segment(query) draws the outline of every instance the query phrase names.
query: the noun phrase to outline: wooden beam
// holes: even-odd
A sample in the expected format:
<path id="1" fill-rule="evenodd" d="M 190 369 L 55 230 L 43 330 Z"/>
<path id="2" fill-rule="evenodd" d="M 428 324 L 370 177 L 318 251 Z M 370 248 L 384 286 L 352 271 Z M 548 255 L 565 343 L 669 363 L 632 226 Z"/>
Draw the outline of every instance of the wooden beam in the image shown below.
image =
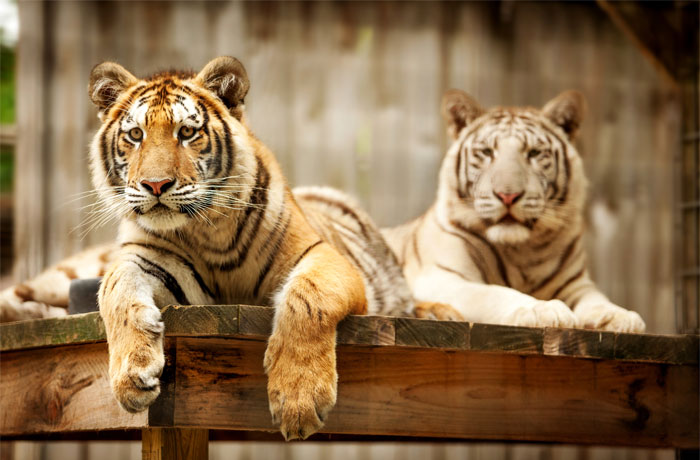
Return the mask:
<path id="1" fill-rule="evenodd" d="M 665 8 L 673 8 L 673 2 L 656 2 L 655 4 L 636 1 L 621 1 L 597 0 L 598 5 L 610 18 L 617 27 L 635 43 L 645 57 L 649 59 L 652 63 L 673 86 L 677 87 L 679 79 L 679 60 L 678 49 L 681 38 L 678 31 L 668 23 L 660 9 L 660 5 L 669 5 Z"/>
<path id="2" fill-rule="evenodd" d="M 147 422 L 147 413 L 131 414 L 121 409 L 112 395 L 107 372 L 108 359 L 106 342 L 76 346 L 65 346 L 48 349 L 33 349 L 0 354 L 0 435 L 12 435 L 38 433 L 137 428 L 143 427 Z"/>
<path id="3" fill-rule="evenodd" d="M 14 177 L 22 179 L 14 182 L 14 253 L 15 259 L 13 274 L 16 280 L 28 279 L 38 274 L 46 266 L 46 241 L 42 227 L 47 220 L 47 216 L 45 172 L 47 163 L 46 106 L 47 71 L 46 66 L 46 3 L 42 1 L 18 3 L 19 20 L 21 24 L 18 46 L 16 87 L 17 101 L 17 143 L 14 157 L 15 161 Z"/>
<path id="4" fill-rule="evenodd" d="M 323 433 L 473 439 L 507 440 L 658 447 L 667 446 L 698 446 L 698 369 L 694 366 L 667 366 L 650 363 L 627 363 L 542 356 L 449 351 L 424 349 L 341 347 L 338 354 L 339 389 L 338 402 L 328 419 Z M 175 385 L 173 425 L 215 427 L 221 429 L 273 431 L 267 401 L 266 380 L 262 367 L 264 342 L 244 341 L 235 344 L 224 339 L 201 339 L 179 338 L 177 345 L 177 371 Z"/>
<path id="5" fill-rule="evenodd" d="M 168 428 L 149 428 L 142 431 L 142 460 L 199 460 L 208 458 L 208 430 L 204 429 Z"/>
<path id="6" fill-rule="evenodd" d="M 664 336 L 608 333 L 582 330 L 526 328 L 381 317 L 350 317 L 340 326 L 338 356 L 339 387 L 338 402 L 318 439 L 368 437 L 527 441 L 630 446 L 697 448 L 700 431 L 698 427 L 698 336 Z M 242 306 L 168 307 L 162 312 L 166 323 L 166 366 L 161 377 L 161 396 L 147 412 L 133 415 L 121 410 L 111 394 L 107 374 L 107 348 L 97 314 L 0 325 L 0 435 L 20 439 L 44 434 L 56 436 L 84 432 L 164 428 L 214 429 L 264 433 L 281 440 L 270 420 L 262 361 L 272 316 L 271 308 Z M 58 345 L 46 338 L 52 328 L 68 344 Z"/>
<path id="7" fill-rule="evenodd" d="M 665 363 L 670 364 L 698 364 L 700 341 L 698 335 L 625 334 L 578 329 L 532 328 L 461 322 L 437 321 L 377 316 L 350 316 L 339 324 L 337 343 L 341 345 L 409 347 L 557 356 Z M 266 340 L 271 332 L 274 310 L 269 307 L 241 305 L 213 305 L 209 306 L 167 306 L 162 311 L 167 337 L 210 337 L 255 339 Z M 60 345 L 73 345 L 106 341 L 103 323 L 98 313 L 89 313 L 57 318 L 0 324 L 0 352 Z"/>

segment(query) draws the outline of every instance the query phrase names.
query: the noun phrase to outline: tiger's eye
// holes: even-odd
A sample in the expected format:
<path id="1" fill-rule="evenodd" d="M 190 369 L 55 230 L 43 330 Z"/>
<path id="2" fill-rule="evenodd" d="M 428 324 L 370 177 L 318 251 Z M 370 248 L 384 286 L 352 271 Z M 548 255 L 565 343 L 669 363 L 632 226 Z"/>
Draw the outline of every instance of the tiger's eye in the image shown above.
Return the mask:
<path id="1" fill-rule="evenodd" d="M 487 157 L 492 157 L 493 155 L 493 150 L 490 148 L 485 148 L 481 150 L 481 154 Z"/>
<path id="2" fill-rule="evenodd" d="M 186 126 L 182 126 L 179 131 L 179 137 L 182 139 L 188 139 L 194 135 L 195 131 L 192 127 Z"/>
<path id="3" fill-rule="evenodd" d="M 533 149 L 531 149 L 528 153 L 528 159 L 532 159 L 535 158 L 541 154 L 542 152 L 541 150 Z"/>
<path id="4" fill-rule="evenodd" d="M 132 128 L 128 133 L 128 134 L 132 141 L 139 142 L 143 137 L 143 131 L 139 128 Z"/>

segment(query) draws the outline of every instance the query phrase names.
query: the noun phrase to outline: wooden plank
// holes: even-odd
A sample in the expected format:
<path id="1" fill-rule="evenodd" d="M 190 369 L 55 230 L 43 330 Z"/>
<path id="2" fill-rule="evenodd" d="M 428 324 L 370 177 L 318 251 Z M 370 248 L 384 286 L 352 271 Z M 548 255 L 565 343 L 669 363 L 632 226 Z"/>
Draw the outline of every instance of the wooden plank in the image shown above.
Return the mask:
<path id="1" fill-rule="evenodd" d="M 14 158 L 15 166 L 14 203 L 14 246 L 15 262 L 13 272 L 15 279 L 22 280 L 37 275 L 46 265 L 44 232 L 36 229 L 43 229 L 47 209 L 45 192 L 48 174 L 46 167 L 46 149 L 47 145 L 45 116 L 46 110 L 46 83 L 47 73 L 45 57 L 45 42 L 46 24 L 49 20 L 45 16 L 46 3 L 42 1 L 35 2 L 22 2 L 18 4 L 19 18 L 21 24 L 20 31 L 17 64 L 16 92 L 17 96 L 17 144 Z"/>
<path id="2" fill-rule="evenodd" d="M 382 316 L 349 316 L 338 324 L 337 343 L 341 345 L 390 346 L 395 344 L 395 318 Z"/>
<path id="3" fill-rule="evenodd" d="M 420 436 L 471 439 L 490 439 L 656 447 L 692 447 L 698 444 L 697 367 L 526 355 L 480 353 L 464 351 L 412 350 L 390 347 L 338 347 L 339 390 L 337 407 L 330 414 L 323 433 L 366 435 Z M 239 430 L 273 430 L 267 405 L 266 380 L 262 366 L 265 343 L 214 339 L 179 338 L 174 425 Z"/>
<path id="4" fill-rule="evenodd" d="M 109 383 L 107 345 L 103 343 L 51 348 L 50 353 L 42 349 L 3 353 L 0 362 L 0 423 L 2 435 L 90 430 L 119 429 L 145 426 L 148 413 L 131 414 L 121 409 L 112 395 Z"/>
<path id="5" fill-rule="evenodd" d="M 578 357 L 611 359 L 614 357 L 615 337 L 614 333 L 600 331 L 567 329 L 545 328 L 543 350 L 545 355 L 560 356 L 569 356 Z"/>
<path id="6" fill-rule="evenodd" d="M 228 336 L 238 334 L 238 321 L 239 307 L 235 305 L 210 305 L 206 306 L 168 306 L 161 310 L 167 336 L 185 335 L 190 336 Z"/>
<path id="7" fill-rule="evenodd" d="M 337 343 L 349 345 L 365 345 L 369 346 L 394 344 L 394 318 L 378 316 L 350 316 L 342 321 L 338 326 Z M 240 305 L 239 310 L 239 336 L 266 338 L 271 334 L 274 315 L 274 308 L 258 306 L 248 306 Z"/>
<path id="8" fill-rule="evenodd" d="M 266 338 L 272 333 L 272 324 L 274 316 L 274 308 L 258 306 L 240 306 L 239 313 L 239 333 L 245 336 Z"/>
<path id="9" fill-rule="evenodd" d="M 452 349 L 469 349 L 470 339 L 470 323 L 465 322 L 424 320 L 409 318 L 396 318 L 396 346 L 422 347 Z"/>
<path id="10" fill-rule="evenodd" d="M 698 366 L 500 353 L 407 348 L 342 346 L 338 348 L 339 402 L 329 417 L 324 433 L 359 436 L 398 436 L 464 439 L 491 439 L 657 447 L 698 447 Z M 107 382 L 107 352 L 105 343 L 51 348 L 51 354 L 42 349 L 2 353 L 0 387 L 0 434 L 18 439 L 24 434 L 139 428 L 159 423 L 175 427 L 273 431 L 267 405 L 266 378 L 262 366 L 265 341 L 198 337 L 175 337 L 166 346 L 168 357 L 162 380 L 163 395 L 152 408 L 148 421 L 145 413 L 131 415 L 118 408 Z M 160 406 L 160 421 L 153 413 Z"/>
<path id="11" fill-rule="evenodd" d="M 576 329 L 531 328 L 460 322 L 422 320 L 411 318 L 397 318 L 377 316 L 350 316 L 339 324 L 337 339 L 338 345 L 388 346 L 453 349 L 500 353 L 535 354 L 630 361 L 649 361 L 673 364 L 698 364 L 699 336 L 693 335 L 615 334 L 606 332 Z M 238 305 L 210 305 L 206 306 L 167 306 L 162 311 L 167 337 L 207 337 L 240 338 L 266 340 L 271 332 L 274 309 L 269 307 Z M 0 324 L 0 351 L 7 351 L 49 346 L 97 342 L 106 340 L 104 327 L 98 313 L 87 313 L 68 317 Z"/>
<path id="12" fill-rule="evenodd" d="M 7 351 L 38 347 L 43 347 L 55 345 L 64 345 L 84 343 L 107 340 L 103 322 L 98 313 L 87 313 L 67 317 L 9 323 L 0 324 L 0 351 Z"/>
<path id="13" fill-rule="evenodd" d="M 474 324 L 471 329 L 470 336 L 470 350 L 513 352 L 524 353 L 543 353 L 544 345 L 544 328 L 535 328 L 480 324 Z"/>
<path id="14" fill-rule="evenodd" d="M 199 460 L 208 458 L 208 430 L 204 429 L 168 428 L 151 428 L 142 430 L 142 460 Z"/>
<path id="15" fill-rule="evenodd" d="M 615 351 L 614 358 L 618 360 L 652 361 L 674 363 L 698 363 L 698 357 L 700 346 L 698 336 L 688 335 L 675 337 L 645 334 L 615 334 Z"/>

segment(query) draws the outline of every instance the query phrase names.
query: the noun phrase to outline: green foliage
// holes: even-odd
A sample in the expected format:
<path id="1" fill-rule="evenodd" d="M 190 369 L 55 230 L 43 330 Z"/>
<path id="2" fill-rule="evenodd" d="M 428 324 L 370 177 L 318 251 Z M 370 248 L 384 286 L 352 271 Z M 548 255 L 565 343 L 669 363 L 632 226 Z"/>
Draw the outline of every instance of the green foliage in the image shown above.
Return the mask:
<path id="1" fill-rule="evenodd" d="M 0 148 L 0 193 L 12 193 L 14 162 L 14 156 L 12 152 L 12 148 L 4 146 Z"/>
<path id="2" fill-rule="evenodd" d="M 15 50 L 4 46 L 0 46 L 0 124 L 14 123 L 15 119 Z"/>

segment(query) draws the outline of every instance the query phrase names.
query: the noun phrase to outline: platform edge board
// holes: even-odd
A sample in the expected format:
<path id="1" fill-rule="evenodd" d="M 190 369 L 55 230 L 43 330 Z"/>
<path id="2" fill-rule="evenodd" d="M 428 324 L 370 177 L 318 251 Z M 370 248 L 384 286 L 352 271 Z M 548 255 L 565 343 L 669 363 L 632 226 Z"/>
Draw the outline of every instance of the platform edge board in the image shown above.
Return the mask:
<path id="1" fill-rule="evenodd" d="M 698 335 L 625 334 L 591 330 L 521 327 L 461 322 L 435 321 L 412 318 L 377 316 L 351 316 L 342 321 L 338 326 L 337 344 L 351 346 L 390 346 L 528 354 L 675 364 L 699 364 L 700 339 Z M 265 341 L 272 331 L 274 309 L 270 307 L 239 305 L 203 305 L 199 306 L 168 306 L 161 309 L 165 324 L 166 336 L 244 338 Z M 99 313 L 95 312 L 62 317 L 0 324 L 0 352 L 16 350 L 106 341 L 106 332 Z"/>

